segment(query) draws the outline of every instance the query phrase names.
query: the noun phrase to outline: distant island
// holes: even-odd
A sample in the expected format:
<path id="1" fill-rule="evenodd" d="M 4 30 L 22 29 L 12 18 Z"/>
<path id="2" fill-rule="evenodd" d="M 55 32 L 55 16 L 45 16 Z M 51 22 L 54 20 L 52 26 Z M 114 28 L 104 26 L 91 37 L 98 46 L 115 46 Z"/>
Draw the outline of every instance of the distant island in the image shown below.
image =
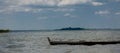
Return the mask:
<path id="1" fill-rule="evenodd" d="M 86 28 L 74 27 L 65 27 L 67 28 L 55 29 L 58 30 L 120 30 L 120 29 L 117 29 L 105 28 L 98 29 L 94 28 Z"/>
<path id="2" fill-rule="evenodd" d="M 57 30 L 85 30 L 85 28 L 77 28 L 79 27 L 75 28 L 70 27 L 66 28 L 62 28 Z"/>
<path id="3" fill-rule="evenodd" d="M 3 33 L 11 31 L 9 30 L 4 30 L 0 29 L 0 33 Z"/>

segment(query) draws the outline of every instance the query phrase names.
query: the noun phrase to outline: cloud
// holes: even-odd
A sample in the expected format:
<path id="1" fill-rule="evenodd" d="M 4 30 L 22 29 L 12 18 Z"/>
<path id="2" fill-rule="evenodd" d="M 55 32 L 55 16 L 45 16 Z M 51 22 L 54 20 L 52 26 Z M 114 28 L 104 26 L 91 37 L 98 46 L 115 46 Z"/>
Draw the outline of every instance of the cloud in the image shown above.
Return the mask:
<path id="1" fill-rule="evenodd" d="M 100 2 L 92 2 L 91 4 L 94 6 L 99 6 L 104 5 L 104 3 Z"/>
<path id="2" fill-rule="evenodd" d="M 22 5 L 40 5 L 44 6 L 45 5 L 49 6 L 53 6 L 57 4 L 60 0 L 19 0 L 14 2 L 17 2 L 13 4 Z M 12 2 L 10 1 L 10 3 L 14 3 Z"/>
<path id="3" fill-rule="evenodd" d="M 63 15 L 66 17 L 71 17 L 73 18 L 78 17 L 69 13 L 67 13 Z"/>
<path id="4" fill-rule="evenodd" d="M 93 2 L 93 0 L 11 0 L 13 1 L 9 0 L 5 0 L 5 3 L 12 4 L 16 5 L 14 4 L 18 5 L 36 5 L 49 6 L 60 6 L 71 5 L 80 4 L 84 4 L 88 2 Z"/>
<path id="5" fill-rule="evenodd" d="M 57 11 L 55 12 L 59 11 L 63 11 L 61 12 L 66 11 L 74 11 L 74 9 L 64 9 L 66 8 L 63 9 L 62 10 L 63 6 L 69 6 L 76 5 L 85 4 L 89 4 L 95 6 L 99 6 L 104 4 L 100 2 L 96 2 L 96 0 L 0 0 L 0 6 L 1 4 L 0 8 L 0 12 L 2 12 L 3 14 L 3 12 L 7 13 L 16 12 L 34 12 L 32 13 L 36 12 L 40 12 L 44 10 L 42 9 L 41 8 L 44 7 L 58 7 L 62 9 L 59 9 L 52 9 L 52 11 Z M 39 8 L 35 8 L 37 7 L 35 6 L 41 7 Z"/>
<path id="6" fill-rule="evenodd" d="M 65 14 L 63 15 L 65 16 L 70 16 L 72 14 L 67 13 Z"/>
<path id="7" fill-rule="evenodd" d="M 2 1 L 2 3 L 10 5 L 24 6 L 31 5 L 35 6 L 33 5 L 37 6 L 35 5 L 42 6 L 64 6 L 71 5 L 82 4 L 86 4 L 91 3 L 96 6 L 98 5 L 102 5 L 104 4 L 100 2 L 96 2 L 96 0 L 6 0 Z"/>
<path id="8" fill-rule="evenodd" d="M 87 2 L 92 2 L 94 0 L 61 0 L 58 4 L 58 6 L 62 6 L 69 5 L 82 4 L 89 3 Z"/>
<path id="9" fill-rule="evenodd" d="M 42 11 L 42 9 L 38 9 L 26 7 L 18 6 L 8 6 L 6 7 L 2 7 L 2 9 L 0 9 L 0 12 L 3 13 L 7 13 L 20 12 L 35 12 L 33 13 L 38 12 Z"/>
<path id="10" fill-rule="evenodd" d="M 59 8 L 52 11 L 59 12 L 64 12 L 68 11 L 71 12 L 76 10 L 72 8 Z"/>
<path id="11" fill-rule="evenodd" d="M 117 12 L 114 14 L 119 15 L 120 15 L 120 12 Z"/>
<path id="12" fill-rule="evenodd" d="M 5 7 L 0 7 L 1 9 L 0 8 L 0 13 L 11 14 L 9 13 L 22 12 L 30 12 L 35 13 L 48 11 L 59 12 L 71 12 L 76 10 L 73 8 L 33 8 L 29 7 L 17 6 L 11 6 L 13 5 Z"/>
<path id="13" fill-rule="evenodd" d="M 95 14 L 104 15 L 109 14 L 111 12 L 107 10 L 102 10 L 104 11 L 96 11 Z"/>

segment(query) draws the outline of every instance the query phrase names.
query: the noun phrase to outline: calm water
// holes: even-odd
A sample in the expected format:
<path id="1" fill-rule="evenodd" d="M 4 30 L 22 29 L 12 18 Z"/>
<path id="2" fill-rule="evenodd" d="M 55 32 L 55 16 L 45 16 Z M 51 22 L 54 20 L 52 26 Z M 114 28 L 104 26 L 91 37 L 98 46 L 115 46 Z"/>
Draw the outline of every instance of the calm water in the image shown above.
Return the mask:
<path id="1" fill-rule="evenodd" d="M 116 41 L 120 40 L 120 31 L 118 30 L 92 30 L 90 31 L 84 30 L 82 31 L 39 31 L 33 32 L 35 31 L 27 32 L 18 32 L 2 33 L 0 35 L 0 53 L 92 53 L 90 52 L 95 53 L 119 53 L 120 51 L 120 44 L 106 45 L 96 45 L 92 46 L 76 45 L 72 45 L 74 46 L 68 45 L 59 45 L 53 46 L 49 45 L 49 43 L 46 37 L 50 37 L 53 40 L 68 41 L 76 41 L 80 40 L 93 41 L 114 41 L 112 40 Z"/>

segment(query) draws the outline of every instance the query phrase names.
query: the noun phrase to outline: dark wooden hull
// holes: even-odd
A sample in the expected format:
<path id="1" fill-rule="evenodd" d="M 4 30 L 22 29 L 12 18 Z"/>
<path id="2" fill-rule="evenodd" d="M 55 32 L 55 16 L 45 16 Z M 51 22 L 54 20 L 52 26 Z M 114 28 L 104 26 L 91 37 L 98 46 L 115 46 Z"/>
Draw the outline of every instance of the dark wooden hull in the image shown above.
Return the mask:
<path id="1" fill-rule="evenodd" d="M 48 36 L 48 40 L 51 46 L 52 45 L 88 45 L 89 46 L 98 44 L 102 45 L 111 44 L 120 44 L 120 41 L 106 41 L 94 42 L 90 41 L 92 42 L 88 42 L 86 41 L 82 42 L 78 41 L 79 42 L 74 42 L 62 41 L 51 41 L 49 37 Z"/>
<path id="2" fill-rule="evenodd" d="M 116 44 L 120 43 L 120 41 L 119 41 L 111 42 L 113 41 L 105 42 L 69 42 L 61 41 L 63 42 L 59 41 L 60 42 L 56 41 L 52 41 L 51 40 L 50 45 L 94 45 L 98 44 L 102 45 L 111 44 Z"/>

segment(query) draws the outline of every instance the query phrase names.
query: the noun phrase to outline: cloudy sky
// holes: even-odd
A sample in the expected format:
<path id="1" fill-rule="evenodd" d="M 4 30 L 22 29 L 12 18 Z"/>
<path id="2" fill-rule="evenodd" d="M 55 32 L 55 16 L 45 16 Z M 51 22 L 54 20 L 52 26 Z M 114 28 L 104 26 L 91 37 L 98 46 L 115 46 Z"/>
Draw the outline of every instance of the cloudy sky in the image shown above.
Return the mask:
<path id="1" fill-rule="evenodd" d="M 55 29 L 65 27 L 75 27 L 92 28 L 120 28 L 120 0 L 0 0 L 0 29 L 4 29 L 21 30 L 31 30 L 48 29 Z"/>

